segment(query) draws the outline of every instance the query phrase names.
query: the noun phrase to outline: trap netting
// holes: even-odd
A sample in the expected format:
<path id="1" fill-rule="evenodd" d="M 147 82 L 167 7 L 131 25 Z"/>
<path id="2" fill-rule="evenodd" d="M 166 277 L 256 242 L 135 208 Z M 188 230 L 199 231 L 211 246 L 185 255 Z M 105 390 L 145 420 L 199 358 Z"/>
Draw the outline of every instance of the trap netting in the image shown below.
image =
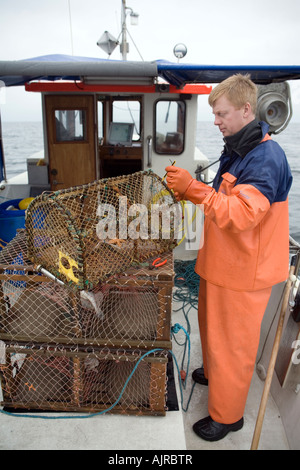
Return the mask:
<path id="1" fill-rule="evenodd" d="M 151 171 L 145 171 L 123 176 L 100 180 L 90 184 L 51 193 L 43 193 L 32 202 L 26 212 L 26 227 L 29 257 L 35 263 L 40 265 L 65 283 L 80 290 L 91 290 L 94 285 L 116 273 L 124 272 L 131 265 L 175 248 L 177 241 L 177 230 L 182 220 L 180 207 L 173 194 L 159 177 Z"/>
<path id="2" fill-rule="evenodd" d="M 164 254 L 165 265 L 151 269 L 147 266 L 132 267 L 124 273 L 114 276 L 104 283 L 100 283 L 91 291 L 79 291 L 58 283 L 36 272 L 33 265 L 26 257 L 26 235 L 24 229 L 0 253 L 0 338 L 6 340 L 31 341 L 44 343 L 87 344 L 102 346 L 142 348 L 149 349 L 156 347 L 171 348 L 170 331 L 173 280 L 174 276 L 172 253 Z"/>
<path id="3" fill-rule="evenodd" d="M 166 351 L 157 351 L 146 353 L 141 350 L 129 351 L 121 349 L 114 350 L 77 347 L 68 348 L 62 345 L 36 345 L 6 344 L 0 341 L 0 367 L 3 398 L 2 405 L 6 407 L 62 411 L 70 411 L 93 412 L 101 411 L 131 414 L 145 414 L 164 415 L 166 410 L 167 376 L 166 370 L 168 360 Z"/>

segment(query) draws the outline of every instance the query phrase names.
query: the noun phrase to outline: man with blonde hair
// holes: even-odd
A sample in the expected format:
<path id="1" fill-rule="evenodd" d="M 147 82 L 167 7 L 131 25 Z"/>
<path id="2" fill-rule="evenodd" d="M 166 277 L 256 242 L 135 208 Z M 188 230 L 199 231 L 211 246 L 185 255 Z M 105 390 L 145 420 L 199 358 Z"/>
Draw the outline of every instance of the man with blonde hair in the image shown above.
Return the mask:
<path id="1" fill-rule="evenodd" d="M 280 146 L 270 138 L 266 122 L 258 122 L 255 117 L 257 94 L 256 87 L 249 77 L 239 74 L 230 77 L 219 84 L 212 91 L 208 100 L 215 118 L 214 122 L 224 136 L 224 148 L 212 187 L 193 178 L 187 170 L 173 166 L 167 166 L 167 184 L 174 192 L 177 200 L 185 199 L 197 204 L 202 204 L 205 216 L 204 229 L 204 244 L 198 253 L 195 270 L 200 276 L 198 315 L 203 361 L 203 366 L 195 370 L 192 376 L 195 381 L 208 387 L 208 416 L 196 422 L 193 427 L 196 434 L 205 440 L 214 441 L 221 439 L 231 431 L 237 431 L 243 427 L 243 414 L 253 373 L 259 341 L 261 323 L 271 292 L 272 286 L 287 279 L 288 273 L 289 251 L 288 193 L 292 183 L 292 177 L 286 157 Z"/>
<path id="2" fill-rule="evenodd" d="M 250 103 L 253 115 L 255 116 L 257 103 L 257 88 L 255 84 L 250 80 L 250 74 L 244 75 L 238 74 L 230 77 L 226 80 L 213 89 L 209 96 L 208 101 L 209 104 L 212 108 L 218 98 L 225 94 L 229 101 L 238 109 L 242 107 L 248 100 Z"/>

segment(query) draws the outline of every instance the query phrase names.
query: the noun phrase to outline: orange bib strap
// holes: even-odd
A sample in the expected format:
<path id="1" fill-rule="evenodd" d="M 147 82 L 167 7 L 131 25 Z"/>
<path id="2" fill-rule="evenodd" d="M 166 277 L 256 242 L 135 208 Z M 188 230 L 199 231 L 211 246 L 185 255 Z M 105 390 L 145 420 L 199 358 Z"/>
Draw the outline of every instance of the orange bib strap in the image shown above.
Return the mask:
<path id="1" fill-rule="evenodd" d="M 267 133 L 261 141 L 260 143 L 262 143 L 269 140 L 272 140 L 271 136 Z"/>

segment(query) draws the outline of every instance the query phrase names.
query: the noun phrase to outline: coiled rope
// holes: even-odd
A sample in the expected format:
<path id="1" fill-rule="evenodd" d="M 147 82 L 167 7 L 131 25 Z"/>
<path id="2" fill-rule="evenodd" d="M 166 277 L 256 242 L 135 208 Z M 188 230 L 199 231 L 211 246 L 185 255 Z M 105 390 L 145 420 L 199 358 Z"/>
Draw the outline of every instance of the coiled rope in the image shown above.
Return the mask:
<path id="1" fill-rule="evenodd" d="M 195 272 L 195 264 L 196 260 L 186 261 L 174 260 L 175 275 L 174 284 L 176 288 L 173 295 L 173 299 L 181 303 L 181 307 L 174 311 L 175 313 L 182 310 L 186 323 L 186 327 L 187 335 L 190 335 L 191 328 L 189 320 L 189 313 L 192 308 L 197 309 L 198 303 L 198 295 L 200 278 Z M 184 352 L 182 362 L 182 364 L 185 360 L 187 345 L 187 337 L 183 344 L 179 343 L 173 335 L 174 340 L 177 344 L 184 347 Z"/>

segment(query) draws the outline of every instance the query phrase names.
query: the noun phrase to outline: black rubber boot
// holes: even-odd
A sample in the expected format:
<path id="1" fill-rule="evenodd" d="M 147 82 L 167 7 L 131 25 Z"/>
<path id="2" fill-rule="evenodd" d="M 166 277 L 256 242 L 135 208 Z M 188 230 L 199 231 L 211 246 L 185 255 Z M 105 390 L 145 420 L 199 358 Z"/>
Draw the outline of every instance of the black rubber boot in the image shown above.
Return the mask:
<path id="1" fill-rule="evenodd" d="M 215 422 L 210 416 L 200 420 L 193 425 L 193 429 L 196 434 L 201 438 L 207 441 L 217 441 L 223 438 L 230 432 L 234 432 L 239 430 L 243 427 L 244 421 L 243 417 L 237 422 L 230 424 L 224 424 Z"/>
<path id="2" fill-rule="evenodd" d="M 195 369 L 192 374 L 192 379 L 196 382 L 203 385 L 208 385 L 208 380 L 204 375 L 204 369 L 202 366 L 201 368 Z"/>

